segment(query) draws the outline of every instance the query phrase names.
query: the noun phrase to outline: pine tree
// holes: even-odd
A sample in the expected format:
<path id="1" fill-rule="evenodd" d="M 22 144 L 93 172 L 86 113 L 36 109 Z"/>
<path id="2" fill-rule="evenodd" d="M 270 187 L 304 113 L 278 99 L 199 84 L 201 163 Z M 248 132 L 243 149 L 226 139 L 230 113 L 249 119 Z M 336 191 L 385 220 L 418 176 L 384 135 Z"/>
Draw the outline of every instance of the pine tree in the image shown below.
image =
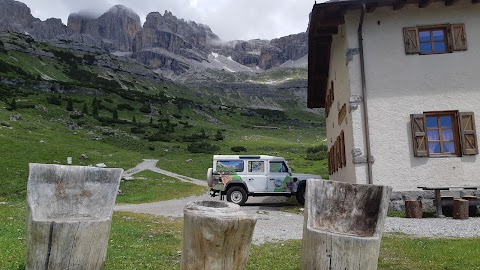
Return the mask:
<path id="1" fill-rule="evenodd" d="M 72 99 L 68 99 L 67 104 L 66 110 L 68 111 L 72 111 L 74 110 L 73 107 L 73 101 Z"/>
<path id="2" fill-rule="evenodd" d="M 134 115 L 132 118 L 132 122 L 134 123 L 138 122 L 136 120 L 136 117 Z"/>
<path id="3" fill-rule="evenodd" d="M 86 115 L 87 113 L 88 115 L 88 108 L 86 102 L 84 102 L 83 105 L 82 114 Z"/>
<path id="4" fill-rule="evenodd" d="M 218 129 L 216 134 L 215 137 L 216 140 L 219 141 L 224 139 L 224 137 L 221 130 L 219 129 Z"/>
<path id="5" fill-rule="evenodd" d="M 94 103 L 93 107 L 92 116 L 96 118 L 99 116 L 99 111 L 98 113 L 99 108 L 98 103 Z"/>
<path id="6" fill-rule="evenodd" d="M 114 120 L 118 120 L 118 112 L 116 108 L 115 111 L 114 109 L 112 113 L 112 117 Z"/>

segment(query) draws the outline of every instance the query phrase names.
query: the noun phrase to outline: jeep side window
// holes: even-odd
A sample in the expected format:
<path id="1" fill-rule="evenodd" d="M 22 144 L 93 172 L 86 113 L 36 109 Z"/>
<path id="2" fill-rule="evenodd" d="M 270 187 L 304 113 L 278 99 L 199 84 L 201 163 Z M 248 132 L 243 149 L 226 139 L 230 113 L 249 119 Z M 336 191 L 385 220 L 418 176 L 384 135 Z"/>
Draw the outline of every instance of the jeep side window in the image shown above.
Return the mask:
<path id="1" fill-rule="evenodd" d="M 217 171 L 226 172 L 243 172 L 244 170 L 244 161 L 242 160 L 223 160 L 225 161 L 219 160 L 216 164 L 216 169 Z"/>
<path id="2" fill-rule="evenodd" d="M 280 162 L 276 161 L 278 162 L 272 161 L 274 162 L 270 162 L 270 172 L 288 172 L 288 171 L 287 167 L 285 163 L 281 161 Z"/>
<path id="3" fill-rule="evenodd" d="M 248 164 L 248 172 L 253 173 L 263 173 L 265 172 L 265 168 L 264 161 L 249 161 Z"/>

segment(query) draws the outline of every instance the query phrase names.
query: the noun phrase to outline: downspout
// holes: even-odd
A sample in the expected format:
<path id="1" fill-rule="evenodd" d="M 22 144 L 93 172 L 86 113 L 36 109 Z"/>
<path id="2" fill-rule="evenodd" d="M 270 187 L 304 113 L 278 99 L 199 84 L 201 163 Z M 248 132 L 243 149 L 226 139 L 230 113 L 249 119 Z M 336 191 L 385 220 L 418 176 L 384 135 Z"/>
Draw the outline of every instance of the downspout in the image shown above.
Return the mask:
<path id="1" fill-rule="evenodd" d="M 373 184 L 372 164 L 370 140 L 369 124 L 368 117 L 367 94 L 366 80 L 365 69 L 364 52 L 363 47 L 363 26 L 364 18 L 366 7 L 365 3 L 362 3 L 362 9 L 358 29 L 358 38 L 360 59 L 361 77 L 362 90 L 363 102 L 364 126 L 364 134 L 366 147 L 367 169 L 367 184 Z"/>

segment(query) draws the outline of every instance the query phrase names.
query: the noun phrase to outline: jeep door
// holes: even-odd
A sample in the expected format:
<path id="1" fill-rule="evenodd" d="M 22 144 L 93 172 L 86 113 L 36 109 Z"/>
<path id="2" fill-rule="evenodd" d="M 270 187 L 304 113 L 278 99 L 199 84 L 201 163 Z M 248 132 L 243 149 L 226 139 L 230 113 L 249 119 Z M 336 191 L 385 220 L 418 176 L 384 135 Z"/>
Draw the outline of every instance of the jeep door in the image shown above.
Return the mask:
<path id="1" fill-rule="evenodd" d="M 288 167 L 284 161 L 269 161 L 268 187 L 267 192 L 289 192 L 287 185 L 291 180 L 290 174 L 288 171 Z"/>
<path id="2" fill-rule="evenodd" d="M 267 180 L 266 161 L 260 160 L 251 160 L 247 161 L 247 179 L 246 183 L 248 183 L 249 188 L 249 192 L 265 192 L 267 189 Z"/>

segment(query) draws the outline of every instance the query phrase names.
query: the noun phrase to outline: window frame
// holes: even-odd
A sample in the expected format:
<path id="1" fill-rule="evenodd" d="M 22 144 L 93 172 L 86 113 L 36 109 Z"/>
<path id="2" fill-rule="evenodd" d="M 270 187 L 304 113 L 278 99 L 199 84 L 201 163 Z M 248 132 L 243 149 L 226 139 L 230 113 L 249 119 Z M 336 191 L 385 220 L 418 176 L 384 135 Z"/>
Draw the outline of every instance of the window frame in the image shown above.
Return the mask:
<path id="1" fill-rule="evenodd" d="M 410 27 L 404 27 L 403 32 L 405 55 L 413 55 L 417 54 L 419 55 L 446 54 L 455 52 L 464 51 L 468 50 L 467 33 L 466 28 L 464 23 L 439 23 L 441 24 L 425 25 L 418 25 Z M 444 41 L 445 47 L 445 52 L 421 52 L 420 32 L 428 30 L 440 30 L 438 29 L 444 30 L 445 37 Z"/>
<path id="2" fill-rule="evenodd" d="M 429 111 L 418 114 L 410 114 L 410 124 L 413 154 L 414 157 L 457 157 L 477 155 L 479 154 L 478 142 L 474 112 L 464 112 L 449 110 L 451 111 Z M 452 118 L 452 128 L 454 139 L 455 153 L 430 153 L 428 135 L 427 122 L 427 116 L 435 116 L 440 117 L 443 115 L 450 115 Z"/>
<path id="3" fill-rule="evenodd" d="M 457 156 L 461 156 L 461 149 L 460 132 L 458 126 L 458 121 L 459 117 L 458 115 L 458 111 L 431 111 L 423 113 L 425 120 L 425 127 L 427 142 L 427 150 L 430 157 L 440 157 Z M 451 128 L 453 133 L 453 140 L 443 140 L 443 136 L 441 124 L 440 119 L 443 116 L 450 116 L 452 120 L 452 124 Z M 430 152 L 429 145 L 431 141 L 428 138 L 428 130 L 438 130 L 439 140 L 433 142 L 439 142 L 440 144 L 441 153 L 434 153 Z M 453 141 L 455 150 L 454 153 L 445 153 L 443 142 Z M 437 117 L 437 128 L 429 128 L 427 125 L 427 117 Z"/>
<path id="4" fill-rule="evenodd" d="M 452 52 L 450 47 L 449 44 L 449 38 L 448 25 L 436 25 L 434 26 L 419 26 L 417 27 L 418 31 L 419 53 L 421 55 L 441 54 L 450 53 Z M 445 51 L 439 52 L 435 51 L 435 42 L 440 42 L 434 40 L 433 31 L 439 31 L 437 30 L 442 30 L 444 35 L 444 38 L 443 43 L 445 47 Z M 428 42 L 422 42 L 420 38 L 421 31 L 422 32 L 428 32 L 426 31 L 430 32 L 430 41 Z M 430 52 L 422 52 L 422 43 L 427 43 L 431 45 L 432 51 Z"/>

